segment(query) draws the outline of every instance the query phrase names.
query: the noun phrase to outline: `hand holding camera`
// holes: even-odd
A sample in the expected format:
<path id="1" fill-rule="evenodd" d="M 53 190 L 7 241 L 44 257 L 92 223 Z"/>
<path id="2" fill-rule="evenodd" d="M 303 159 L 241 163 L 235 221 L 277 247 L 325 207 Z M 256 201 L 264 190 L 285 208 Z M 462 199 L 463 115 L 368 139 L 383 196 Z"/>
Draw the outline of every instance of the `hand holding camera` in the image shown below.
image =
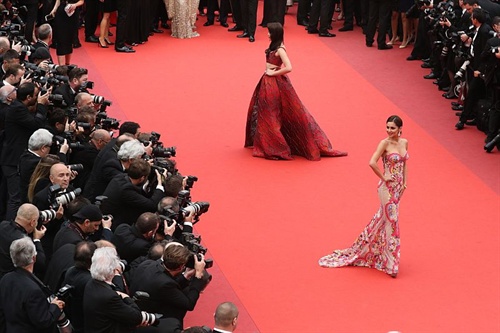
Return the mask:
<path id="1" fill-rule="evenodd" d="M 33 239 L 37 239 L 39 240 L 44 237 L 45 234 L 47 229 L 46 228 L 43 224 L 39 229 L 35 228 L 33 231 Z"/>
<path id="2" fill-rule="evenodd" d="M 167 220 L 164 220 L 164 234 L 167 235 L 172 236 L 174 234 L 177 223 L 174 219 L 172 223 L 169 227 Z"/>
<path id="3" fill-rule="evenodd" d="M 49 88 L 47 91 L 43 92 L 42 90 L 39 92 L 37 100 L 39 104 L 48 105 L 49 103 L 49 97 L 51 93 L 52 89 L 53 88 Z"/>
<path id="4" fill-rule="evenodd" d="M 65 302 L 61 300 L 59 300 L 56 296 L 51 302 L 51 304 L 53 304 L 57 305 L 60 310 L 64 310 L 63 309 L 65 305 Z"/>

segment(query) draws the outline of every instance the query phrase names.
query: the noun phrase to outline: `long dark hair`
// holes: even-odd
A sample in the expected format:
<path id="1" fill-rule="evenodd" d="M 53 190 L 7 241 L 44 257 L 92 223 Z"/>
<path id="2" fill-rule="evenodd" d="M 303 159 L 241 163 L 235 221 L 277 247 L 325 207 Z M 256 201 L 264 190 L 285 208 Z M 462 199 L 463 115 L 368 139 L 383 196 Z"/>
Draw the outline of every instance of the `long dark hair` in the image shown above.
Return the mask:
<path id="1" fill-rule="evenodd" d="M 271 52 L 276 50 L 280 47 L 284 40 L 284 31 L 282 26 L 281 23 L 277 22 L 272 22 L 267 25 L 270 36 L 271 41 L 268 49 L 266 49 L 266 54 L 268 54 Z"/>

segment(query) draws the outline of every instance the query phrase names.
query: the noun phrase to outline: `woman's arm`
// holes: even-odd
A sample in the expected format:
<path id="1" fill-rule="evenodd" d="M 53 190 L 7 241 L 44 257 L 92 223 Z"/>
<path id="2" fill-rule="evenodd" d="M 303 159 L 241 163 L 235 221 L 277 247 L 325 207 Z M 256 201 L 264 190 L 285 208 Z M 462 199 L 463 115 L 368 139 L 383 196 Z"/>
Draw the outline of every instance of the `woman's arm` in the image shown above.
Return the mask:
<path id="1" fill-rule="evenodd" d="M 407 185 L 407 164 L 405 160 L 403 171 L 403 188 L 406 189 Z M 407 152 L 408 150 L 408 142 L 406 139 L 405 146 Z"/>
<path id="2" fill-rule="evenodd" d="M 382 155 L 386 150 L 388 144 L 386 140 L 382 140 L 379 144 L 376 150 L 372 156 L 370 160 L 369 165 L 377 176 L 383 181 L 387 181 L 391 180 L 391 177 L 386 177 L 381 171 L 378 166 L 378 161 Z"/>
<path id="3" fill-rule="evenodd" d="M 276 52 L 277 55 L 281 58 L 283 65 L 280 69 L 277 70 L 271 69 L 266 70 L 266 74 L 270 76 L 284 75 L 292 71 L 292 66 L 290 61 L 284 48 L 279 48 Z"/>
<path id="4" fill-rule="evenodd" d="M 51 12 L 50 11 L 50 15 L 54 17 L 57 11 L 60 4 L 60 0 L 56 0 L 54 4 L 54 6 Z"/>

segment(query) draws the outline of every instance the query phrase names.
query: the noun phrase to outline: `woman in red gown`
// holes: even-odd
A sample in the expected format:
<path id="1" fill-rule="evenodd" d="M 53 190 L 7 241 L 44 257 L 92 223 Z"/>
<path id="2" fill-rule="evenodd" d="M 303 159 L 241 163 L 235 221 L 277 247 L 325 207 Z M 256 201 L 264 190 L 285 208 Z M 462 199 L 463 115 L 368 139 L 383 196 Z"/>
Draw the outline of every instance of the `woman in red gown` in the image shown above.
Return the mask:
<path id="1" fill-rule="evenodd" d="M 286 74 L 292 71 L 292 67 L 283 44 L 283 26 L 279 23 L 268 23 L 268 29 L 271 42 L 269 47 L 266 51 L 266 71 L 259 82 L 253 94 L 250 104 L 247 118 L 245 147 L 253 147 L 253 156 L 276 160 L 280 159 L 287 160 L 292 159 L 292 154 L 302 156 L 310 160 L 319 160 L 321 156 L 347 156 L 346 152 L 334 150 L 328 138 L 301 102 Z"/>

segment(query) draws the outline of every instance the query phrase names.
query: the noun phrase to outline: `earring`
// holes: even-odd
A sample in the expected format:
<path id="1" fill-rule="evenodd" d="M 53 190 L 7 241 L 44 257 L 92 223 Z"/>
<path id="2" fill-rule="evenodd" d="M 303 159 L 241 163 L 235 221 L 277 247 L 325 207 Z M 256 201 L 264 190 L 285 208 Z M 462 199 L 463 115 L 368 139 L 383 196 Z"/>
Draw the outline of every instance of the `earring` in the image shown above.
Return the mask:
<path id="1" fill-rule="evenodd" d="M 398 137 L 400 137 L 402 132 L 403 131 L 399 131 L 398 133 Z"/>

